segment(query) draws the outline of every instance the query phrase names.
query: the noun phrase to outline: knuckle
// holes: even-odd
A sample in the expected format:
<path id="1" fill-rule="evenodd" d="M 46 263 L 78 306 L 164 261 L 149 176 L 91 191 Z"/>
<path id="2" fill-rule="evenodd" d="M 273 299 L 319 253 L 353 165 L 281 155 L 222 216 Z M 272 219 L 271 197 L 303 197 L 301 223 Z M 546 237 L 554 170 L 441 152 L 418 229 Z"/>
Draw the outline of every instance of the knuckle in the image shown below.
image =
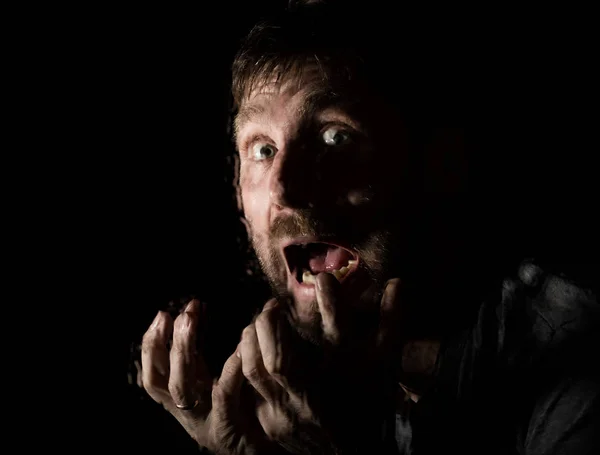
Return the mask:
<path id="1" fill-rule="evenodd" d="M 243 341 L 248 341 L 252 339 L 255 331 L 255 329 L 253 325 L 249 325 L 243 329 L 241 337 Z"/>
<path id="2" fill-rule="evenodd" d="M 163 347 L 163 343 L 161 339 L 159 339 L 155 333 L 146 333 L 143 338 L 142 343 L 141 349 L 143 354 L 150 354 Z"/>
<path id="3" fill-rule="evenodd" d="M 263 381 L 263 378 L 260 372 L 257 367 L 253 366 L 248 368 L 243 368 L 243 373 L 246 378 L 252 383 L 258 383 Z"/>
<path id="4" fill-rule="evenodd" d="M 213 409 L 219 407 L 221 407 L 226 403 L 227 399 L 227 395 L 225 391 L 220 387 L 216 386 L 218 387 L 213 387 L 211 396 L 213 405 Z"/>
<path id="5" fill-rule="evenodd" d="M 188 313 L 183 312 L 185 313 L 182 313 L 178 316 L 177 317 L 174 322 L 174 331 L 178 333 L 181 333 L 185 331 L 189 322 L 190 317 L 189 317 Z"/>
<path id="6" fill-rule="evenodd" d="M 264 358 L 264 363 L 266 371 L 272 376 L 277 377 L 281 376 L 282 372 L 281 363 L 277 357 L 271 355 Z"/>
<path id="7" fill-rule="evenodd" d="M 175 340 L 174 338 L 171 348 L 170 353 L 172 356 L 179 357 L 183 355 L 184 351 L 184 347 L 181 341 L 179 340 Z"/>
<path id="8" fill-rule="evenodd" d="M 171 348 L 173 355 L 182 356 L 189 354 L 194 347 L 193 343 L 191 343 L 190 337 L 181 335 L 180 336 L 174 337 Z"/>
<path id="9" fill-rule="evenodd" d="M 158 337 L 156 331 L 155 331 L 151 329 L 144 333 L 144 334 L 142 338 L 142 348 L 146 347 L 147 345 L 151 345 L 155 343 L 156 342 Z"/>
<path id="10" fill-rule="evenodd" d="M 185 400 L 185 395 L 183 389 L 179 383 L 173 381 L 169 381 L 168 386 L 168 390 L 173 399 L 177 402 L 181 402 L 181 401 Z"/>

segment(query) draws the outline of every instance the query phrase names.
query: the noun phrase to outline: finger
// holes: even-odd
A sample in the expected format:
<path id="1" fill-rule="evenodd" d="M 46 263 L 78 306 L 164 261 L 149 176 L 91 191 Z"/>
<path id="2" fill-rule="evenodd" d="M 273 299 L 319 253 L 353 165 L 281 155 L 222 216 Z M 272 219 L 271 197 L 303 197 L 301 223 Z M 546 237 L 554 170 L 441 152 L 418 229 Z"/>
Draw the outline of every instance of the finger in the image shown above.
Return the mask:
<path id="1" fill-rule="evenodd" d="M 291 348 L 291 329 L 281 307 L 276 306 L 271 309 L 265 310 L 258 316 L 255 322 L 256 335 L 260 352 L 265 370 L 278 386 L 271 387 L 271 397 L 275 397 L 275 401 L 281 401 L 281 394 L 284 393 L 293 400 L 299 400 L 297 389 L 305 375 L 305 371 L 292 371 L 292 365 L 298 370 L 302 369 L 295 349 Z"/>
<path id="2" fill-rule="evenodd" d="M 400 329 L 399 324 L 401 320 L 401 309 L 400 290 L 401 282 L 399 278 L 393 278 L 387 282 L 385 290 L 381 300 L 380 311 L 380 322 L 377 343 L 379 349 L 385 352 L 391 348 L 395 339 L 398 339 L 400 335 Z"/>
<path id="3" fill-rule="evenodd" d="M 167 344 L 173 329 L 173 319 L 165 312 L 159 311 L 150 327 L 143 337 L 141 358 L 142 360 L 142 383 L 144 388 L 153 399 L 158 402 L 164 404 L 170 400 L 170 395 L 168 391 L 169 365 L 169 355 Z"/>
<path id="4" fill-rule="evenodd" d="M 339 342 L 340 338 L 340 326 L 339 328 L 340 311 L 338 303 L 339 287 L 339 283 L 335 277 L 328 273 L 319 273 L 316 278 L 316 298 L 320 314 L 321 314 L 323 334 L 326 339 L 335 344 Z"/>
<path id="5" fill-rule="evenodd" d="M 271 299 L 269 299 L 265 305 L 264 305 L 262 310 L 263 312 L 274 308 L 278 306 L 279 304 L 277 300 L 278 299 L 273 298 Z"/>
<path id="6" fill-rule="evenodd" d="M 182 312 L 184 312 L 193 313 L 197 315 L 201 313 L 203 307 L 202 306 L 198 299 L 192 299 L 184 308 Z"/>
<path id="7" fill-rule="evenodd" d="M 400 386 L 404 392 L 407 397 L 413 401 L 413 402 L 418 403 L 419 399 L 420 399 L 420 395 L 413 391 L 409 389 L 400 383 L 399 384 Z"/>
<path id="8" fill-rule="evenodd" d="M 278 394 L 281 394 L 281 387 L 269 374 L 265 367 L 260 347 L 257 333 L 255 325 L 252 324 L 243 330 L 239 349 L 242 362 L 242 370 L 245 377 L 255 390 L 270 404 L 274 406 L 277 401 Z"/>
<path id="9" fill-rule="evenodd" d="M 170 393 L 175 404 L 179 406 L 191 406 L 197 398 L 196 381 L 196 360 L 197 355 L 195 342 L 199 308 L 199 301 L 192 301 L 174 322 L 173 341 L 170 356 L 170 373 L 168 387 Z"/>
<path id="10" fill-rule="evenodd" d="M 222 373 L 218 381 L 215 382 L 212 389 L 212 423 L 215 429 L 230 428 L 232 422 L 236 416 L 235 412 L 240 398 L 240 392 L 244 377 L 242 370 L 242 360 L 234 353 L 228 358 L 223 367 Z"/>

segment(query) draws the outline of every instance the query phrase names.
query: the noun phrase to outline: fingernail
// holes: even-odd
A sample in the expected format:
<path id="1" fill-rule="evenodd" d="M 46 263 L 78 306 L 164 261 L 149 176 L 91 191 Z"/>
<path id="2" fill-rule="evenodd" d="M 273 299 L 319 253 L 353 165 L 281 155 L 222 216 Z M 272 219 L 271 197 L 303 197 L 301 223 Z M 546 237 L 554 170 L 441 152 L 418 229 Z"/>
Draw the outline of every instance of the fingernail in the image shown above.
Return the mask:
<path id="1" fill-rule="evenodd" d="M 240 350 L 241 342 L 239 343 L 238 344 L 236 348 L 236 352 L 235 350 L 236 357 L 241 358 L 241 354 Z"/>

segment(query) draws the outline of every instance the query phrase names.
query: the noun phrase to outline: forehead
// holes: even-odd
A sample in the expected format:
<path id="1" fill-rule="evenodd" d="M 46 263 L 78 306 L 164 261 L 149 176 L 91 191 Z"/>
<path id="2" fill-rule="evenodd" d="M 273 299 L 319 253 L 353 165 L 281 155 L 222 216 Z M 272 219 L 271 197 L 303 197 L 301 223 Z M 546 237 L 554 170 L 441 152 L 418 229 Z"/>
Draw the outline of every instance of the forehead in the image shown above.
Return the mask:
<path id="1" fill-rule="evenodd" d="M 325 81 L 315 75 L 307 80 L 290 79 L 284 82 L 272 81 L 262 84 L 250 92 L 242 102 L 235 119 L 235 130 L 236 134 L 249 122 L 256 121 L 276 115 L 292 115 L 300 117 L 310 116 L 316 112 L 335 105 L 340 107 L 344 104 L 349 104 L 347 100 L 334 93 Z"/>

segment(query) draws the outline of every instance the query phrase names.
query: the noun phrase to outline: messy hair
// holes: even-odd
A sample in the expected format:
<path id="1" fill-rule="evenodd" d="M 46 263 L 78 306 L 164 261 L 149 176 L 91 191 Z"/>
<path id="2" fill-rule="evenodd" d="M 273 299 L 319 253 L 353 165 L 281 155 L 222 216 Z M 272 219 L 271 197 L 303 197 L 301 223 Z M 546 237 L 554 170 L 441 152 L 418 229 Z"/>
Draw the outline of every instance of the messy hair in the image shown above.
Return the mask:
<path id="1" fill-rule="evenodd" d="M 361 32 L 365 27 L 365 23 L 358 21 L 358 17 L 354 10 L 348 7 L 341 9 L 337 2 L 303 2 L 255 25 L 247 36 L 234 59 L 232 70 L 232 91 L 234 107 L 238 108 L 246 97 L 264 84 L 272 82 L 281 83 L 289 82 L 302 86 L 308 71 L 317 70 L 324 87 L 335 92 L 351 92 L 356 95 L 358 90 L 367 87 L 371 91 L 376 85 L 373 76 L 380 78 L 383 73 L 377 70 L 372 36 L 369 40 L 367 34 Z"/>
<path id="2" fill-rule="evenodd" d="M 232 70 L 232 95 L 234 112 L 238 109 L 246 97 L 266 83 L 291 83 L 301 86 L 309 70 L 314 77 L 315 68 L 322 81 L 321 85 L 333 95 L 340 95 L 355 99 L 363 95 L 416 124 L 433 126 L 440 118 L 432 118 L 431 113 L 449 113 L 454 120 L 458 113 L 455 108 L 462 104 L 460 97 L 463 92 L 460 86 L 465 78 L 460 76 L 461 60 L 461 46 L 452 40 L 453 33 L 436 24 L 414 25 L 410 15 L 387 11 L 391 6 L 372 0 L 368 5 L 352 6 L 352 2 L 331 0 L 290 2 L 293 6 L 257 24 L 246 37 L 233 61 Z"/>

